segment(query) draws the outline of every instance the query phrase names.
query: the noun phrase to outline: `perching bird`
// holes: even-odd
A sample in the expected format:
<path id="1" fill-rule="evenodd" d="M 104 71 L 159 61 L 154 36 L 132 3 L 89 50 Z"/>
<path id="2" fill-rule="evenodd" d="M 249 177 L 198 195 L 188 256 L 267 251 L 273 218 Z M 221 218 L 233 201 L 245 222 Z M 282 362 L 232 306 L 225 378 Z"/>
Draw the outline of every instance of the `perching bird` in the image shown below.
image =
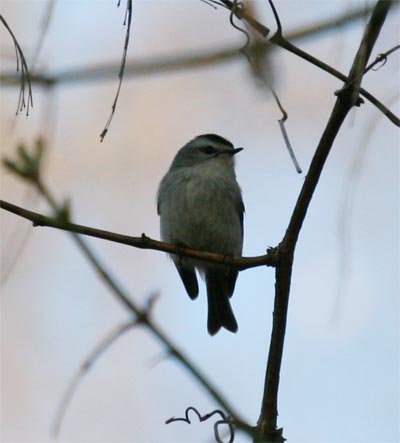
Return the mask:
<path id="1" fill-rule="evenodd" d="M 244 208 L 240 188 L 236 180 L 233 156 L 244 148 L 234 148 L 231 142 L 220 136 L 213 134 L 205 134 L 194 138 L 178 151 L 168 171 L 159 185 L 157 207 L 160 218 L 161 237 L 164 241 L 180 246 L 235 257 L 241 257 L 243 241 L 243 222 Z M 236 332 L 238 328 L 229 300 L 234 291 L 238 271 L 226 265 L 206 262 L 176 255 L 171 255 L 190 299 L 195 299 L 198 295 L 198 284 L 195 271 L 196 268 L 204 278 L 207 286 L 208 308 L 208 331 L 212 336 L 223 327 L 232 332 Z"/>

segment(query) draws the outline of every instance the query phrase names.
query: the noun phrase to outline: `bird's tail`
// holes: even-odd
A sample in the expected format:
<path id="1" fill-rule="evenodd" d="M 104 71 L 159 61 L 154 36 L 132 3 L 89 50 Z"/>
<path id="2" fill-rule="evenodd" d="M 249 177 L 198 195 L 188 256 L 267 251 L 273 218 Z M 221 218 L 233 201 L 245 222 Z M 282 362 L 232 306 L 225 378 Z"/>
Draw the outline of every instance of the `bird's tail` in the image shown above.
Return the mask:
<path id="1" fill-rule="evenodd" d="M 222 327 L 232 332 L 236 332 L 239 329 L 231 307 L 229 299 L 231 295 L 230 287 L 232 286 L 227 280 L 226 272 L 223 270 L 208 270 L 205 273 L 206 284 L 207 288 L 208 306 L 208 321 L 207 325 L 209 334 L 212 335 L 216 334 L 220 329 Z"/>

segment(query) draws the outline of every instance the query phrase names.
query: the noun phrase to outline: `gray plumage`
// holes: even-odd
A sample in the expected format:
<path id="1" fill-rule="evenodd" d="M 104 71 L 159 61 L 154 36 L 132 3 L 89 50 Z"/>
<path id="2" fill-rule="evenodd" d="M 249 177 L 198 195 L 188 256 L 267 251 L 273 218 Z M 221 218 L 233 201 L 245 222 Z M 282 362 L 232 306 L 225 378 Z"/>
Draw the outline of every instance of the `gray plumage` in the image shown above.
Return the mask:
<path id="1" fill-rule="evenodd" d="M 157 206 L 160 217 L 161 236 L 164 241 L 185 247 L 236 257 L 241 256 L 243 241 L 243 221 L 244 207 L 239 186 L 236 180 L 234 169 L 234 154 L 240 152 L 242 148 L 235 149 L 229 141 L 215 134 L 205 134 L 195 138 L 178 151 L 167 173 L 159 185 Z M 205 279 L 208 299 L 208 331 L 212 336 L 222 327 L 232 332 L 236 332 L 238 327 L 229 300 L 233 294 L 238 272 L 226 266 L 201 261 L 175 255 L 171 255 L 190 299 L 195 299 L 198 294 L 198 285 L 195 270 L 196 268 Z"/>

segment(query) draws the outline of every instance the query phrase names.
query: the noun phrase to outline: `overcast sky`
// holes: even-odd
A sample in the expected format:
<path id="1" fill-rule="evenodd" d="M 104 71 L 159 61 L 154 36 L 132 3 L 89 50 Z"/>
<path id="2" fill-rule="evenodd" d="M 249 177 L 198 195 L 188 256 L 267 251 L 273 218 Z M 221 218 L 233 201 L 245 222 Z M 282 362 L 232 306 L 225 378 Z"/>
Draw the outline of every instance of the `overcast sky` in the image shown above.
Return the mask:
<path id="1" fill-rule="evenodd" d="M 237 156 L 237 174 L 246 207 L 244 256 L 259 255 L 281 240 L 305 176 L 296 174 L 283 142 L 278 123 L 280 113 L 270 95 L 252 78 L 245 57 L 203 68 L 125 78 L 114 119 L 103 143 L 98 138 L 107 120 L 118 83 L 118 68 L 124 40 L 124 1 L 118 10 L 116 1 L 56 1 L 36 70 L 52 74 L 105 63 L 115 63 L 115 76 L 108 80 L 61 84 L 48 91 L 34 87 L 34 107 L 29 116 L 14 117 L 18 88 L 2 88 L 0 119 L 2 156 L 15 156 L 16 142 L 25 141 L 30 147 L 38 133 L 50 138 L 43 179 L 60 202 L 69 197 L 75 222 L 116 232 L 159 238 L 155 198 L 158 183 L 178 149 L 197 134 L 215 132 L 246 148 Z M 336 140 L 306 218 L 296 251 L 280 390 L 278 423 L 289 442 L 400 442 L 399 283 L 399 130 L 368 103 L 350 113 Z M 50 429 L 64 391 L 86 357 L 104 337 L 131 317 L 99 279 L 66 233 L 46 228 L 33 228 L 25 221 L 1 211 L 2 275 L 7 273 L 19 244 L 27 238 L 26 245 L 1 288 L 1 441 L 51 442 Z M 271 329 L 275 277 L 271 269 L 257 268 L 240 273 L 232 303 L 239 326 L 237 335 L 224 331 L 211 338 L 206 331 L 206 299 L 203 283 L 198 301 L 190 301 L 170 260 L 163 254 L 90 239 L 88 243 L 134 300 L 143 307 L 151 293 L 160 292 L 153 315 L 160 327 L 209 377 L 250 424 L 255 424 L 259 415 Z M 83 380 L 68 409 L 59 440 L 67 442 L 160 442 L 213 441 L 213 423 L 164 425 L 166 418 L 183 415 L 189 405 L 206 414 L 219 406 L 175 360 L 163 358 L 164 351 L 147 330 L 135 328 L 121 338 L 99 358 Z M 136 61 L 243 46 L 244 36 L 229 25 L 229 13 L 198 1 L 135 1 L 128 60 Z M 271 78 L 289 117 L 287 128 L 301 166 L 306 172 L 333 106 L 341 82 L 291 54 L 276 49 L 271 56 Z M 347 27 L 297 42 L 300 47 L 347 74 L 363 33 L 365 19 Z M 17 37 L 30 64 L 48 1 L 0 1 L 0 10 Z M 315 2 L 275 2 L 285 30 L 291 32 L 366 3 L 334 0 Z M 398 87 L 399 55 L 394 53 L 383 68 L 366 76 L 364 86 L 399 115 Z M 46 214 L 50 209 L 23 184 L 2 169 L 1 198 Z M 387 19 L 373 53 L 373 57 L 399 43 L 399 14 L 398 7 Z M 15 68 L 13 44 L 6 31 L 0 28 L 2 71 Z M 254 4 L 260 21 L 274 30 L 274 20 L 266 1 Z M 245 435 L 236 440 L 250 441 Z"/>

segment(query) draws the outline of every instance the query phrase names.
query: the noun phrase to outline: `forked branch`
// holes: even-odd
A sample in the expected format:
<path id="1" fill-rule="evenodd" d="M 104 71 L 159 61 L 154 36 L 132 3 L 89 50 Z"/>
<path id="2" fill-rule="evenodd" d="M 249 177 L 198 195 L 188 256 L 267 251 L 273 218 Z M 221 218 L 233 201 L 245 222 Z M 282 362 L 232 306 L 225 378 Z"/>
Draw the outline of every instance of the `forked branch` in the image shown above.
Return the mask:
<path id="1" fill-rule="evenodd" d="M 275 298 L 273 318 L 273 327 L 269 351 L 263 398 L 257 429 L 256 441 L 271 442 L 283 442 L 282 429 L 277 428 L 279 382 L 284 343 L 294 254 L 298 238 L 315 190 L 324 166 L 336 137 L 350 109 L 358 103 L 358 95 L 361 91 L 360 86 L 362 78 L 359 74 L 364 72 L 373 47 L 379 34 L 391 5 L 389 1 L 379 1 L 376 5 L 371 16 L 349 74 L 346 84 L 352 86 L 343 88 L 337 99 L 326 127 L 315 153 L 299 196 L 283 240 L 279 246 L 281 260 L 276 267 L 276 275 Z"/>
<path id="2" fill-rule="evenodd" d="M 277 30 L 273 36 L 267 41 L 271 44 L 275 45 L 292 53 L 332 75 L 346 83 L 349 83 L 349 78 L 329 65 L 296 46 L 284 37 L 281 23 L 275 7 L 272 1 L 268 0 L 272 8 L 277 24 Z M 398 117 L 370 93 L 361 87 L 359 93 L 375 106 L 390 120 L 396 125 L 400 127 L 400 118 Z M 225 0 L 221 3 L 230 10 L 235 10 L 234 2 L 230 0 Z M 254 22 L 260 25 L 260 23 L 253 19 L 253 22 L 246 20 L 250 26 L 254 27 Z"/>

